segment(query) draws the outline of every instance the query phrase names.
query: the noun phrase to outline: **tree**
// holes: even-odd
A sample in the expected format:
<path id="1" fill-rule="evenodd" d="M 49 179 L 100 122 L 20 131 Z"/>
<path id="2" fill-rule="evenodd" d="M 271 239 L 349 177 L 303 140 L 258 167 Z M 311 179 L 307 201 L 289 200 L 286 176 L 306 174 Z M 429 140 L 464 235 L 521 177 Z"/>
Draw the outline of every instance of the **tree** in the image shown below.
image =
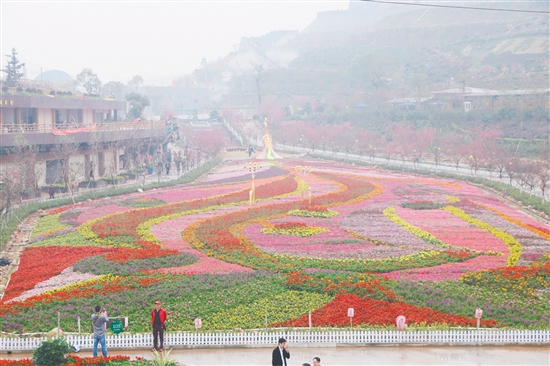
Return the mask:
<path id="1" fill-rule="evenodd" d="M 264 81 L 265 77 L 264 70 L 262 65 L 255 65 L 252 72 L 252 75 L 255 81 L 258 100 L 258 105 L 262 105 L 261 90 L 261 86 L 265 80 Z"/>
<path id="2" fill-rule="evenodd" d="M 101 82 L 98 77 L 93 71 L 93 70 L 89 68 L 84 68 L 77 76 L 77 84 L 81 86 L 85 89 L 88 94 L 99 94 L 101 90 Z"/>
<path id="3" fill-rule="evenodd" d="M 405 159 L 409 154 L 413 148 L 412 149 L 411 142 L 412 137 L 413 139 L 414 132 L 410 126 L 404 125 L 398 125 L 393 128 L 391 133 L 392 139 L 396 143 L 399 148 L 398 151 L 401 157 L 403 165 L 405 163 Z"/>
<path id="4" fill-rule="evenodd" d="M 536 161 L 533 165 L 534 175 L 535 175 L 540 189 L 542 194 L 542 201 L 545 202 L 545 195 L 548 188 L 550 184 L 550 162 L 542 160 L 544 161 Z"/>
<path id="5" fill-rule="evenodd" d="M 220 121 L 221 118 L 218 111 L 216 110 L 214 110 L 209 114 L 209 118 L 214 121 Z"/>
<path id="6" fill-rule="evenodd" d="M 263 117 L 268 117 L 268 123 L 273 127 L 273 123 L 277 123 L 281 121 L 284 116 L 285 112 L 282 108 L 278 106 L 273 96 L 266 97 L 258 108 L 258 114 Z"/>
<path id="7" fill-rule="evenodd" d="M 126 100 L 130 103 L 130 108 L 128 114 L 131 119 L 138 118 L 142 116 L 143 111 L 146 107 L 150 105 L 150 102 L 147 96 L 142 95 L 134 92 L 130 92 L 126 97 Z"/>
<path id="8" fill-rule="evenodd" d="M 25 66 L 25 63 L 20 63 L 17 57 L 17 53 L 15 49 L 16 48 L 12 48 L 12 55 L 5 55 L 9 58 L 6 68 L 1 70 L 2 72 L 6 73 L 6 85 L 12 87 L 16 87 L 19 83 L 24 74 L 23 72 L 20 72 L 20 69 Z"/>
<path id="9" fill-rule="evenodd" d="M 72 141 L 72 139 L 65 136 L 60 136 L 58 139 L 53 151 L 58 161 L 62 180 L 65 185 L 68 192 L 70 193 L 73 204 L 75 203 L 74 198 L 74 183 L 80 178 L 84 177 L 84 164 L 79 162 L 70 162 L 70 157 L 78 155 L 79 144 Z"/>
<path id="10" fill-rule="evenodd" d="M 456 133 L 452 133 L 447 136 L 447 144 L 448 148 L 447 153 L 451 158 L 454 164 L 457 171 L 459 167 L 460 162 L 467 156 L 468 156 L 469 150 L 466 137 L 464 134 Z"/>
<path id="11" fill-rule="evenodd" d="M 0 172 L 0 185 L 2 189 L 0 189 L 0 212 L 7 211 L 11 208 L 13 202 L 18 202 L 21 198 L 21 194 L 23 190 L 24 184 L 24 179 L 19 174 L 18 168 L 17 170 L 15 166 L 8 166 Z"/>
<path id="12" fill-rule="evenodd" d="M 144 79 L 141 77 L 142 76 L 136 75 L 128 82 L 128 86 L 132 88 L 134 88 L 134 92 L 137 92 L 137 89 L 144 83 Z"/>
<path id="13" fill-rule="evenodd" d="M 105 97 L 112 97 L 118 100 L 122 100 L 124 97 L 124 93 L 125 87 L 123 83 L 116 81 L 110 81 L 104 85 L 102 89 L 102 95 Z"/>
<path id="14" fill-rule="evenodd" d="M 21 134 L 14 137 L 14 146 L 11 150 L 14 157 L 14 165 L 20 178 L 23 191 L 24 190 L 34 190 L 38 188 L 38 176 L 35 169 L 36 159 L 39 149 L 37 146 L 31 145 Z"/>
<path id="15" fill-rule="evenodd" d="M 207 158 L 212 159 L 220 152 L 225 143 L 223 136 L 221 132 L 217 130 L 213 130 L 206 133 L 197 134 L 194 142 L 199 149 L 206 154 Z"/>

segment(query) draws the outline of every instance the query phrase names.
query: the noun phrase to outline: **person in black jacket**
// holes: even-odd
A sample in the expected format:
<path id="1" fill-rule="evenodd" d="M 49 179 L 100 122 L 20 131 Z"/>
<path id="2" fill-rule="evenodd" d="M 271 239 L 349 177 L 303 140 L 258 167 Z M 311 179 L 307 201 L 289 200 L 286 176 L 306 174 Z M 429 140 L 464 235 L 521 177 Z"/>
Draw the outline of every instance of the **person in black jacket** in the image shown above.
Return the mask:
<path id="1" fill-rule="evenodd" d="M 290 354 L 288 350 L 288 346 L 286 341 L 284 338 L 280 338 L 278 342 L 278 346 L 273 350 L 272 355 L 272 366 L 288 366 L 286 359 L 290 359 Z"/>

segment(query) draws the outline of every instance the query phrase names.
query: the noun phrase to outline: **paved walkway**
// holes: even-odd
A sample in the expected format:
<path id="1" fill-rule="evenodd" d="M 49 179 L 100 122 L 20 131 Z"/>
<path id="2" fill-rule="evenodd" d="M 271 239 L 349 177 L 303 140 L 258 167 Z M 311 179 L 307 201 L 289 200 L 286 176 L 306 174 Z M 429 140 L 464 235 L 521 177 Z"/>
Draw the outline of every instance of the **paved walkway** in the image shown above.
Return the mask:
<path id="1" fill-rule="evenodd" d="M 346 346 L 340 347 L 332 346 L 323 348 L 307 347 L 290 347 L 291 358 L 288 366 L 300 366 L 305 362 L 312 363 L 312 358 L 316 356 L 320 357 L 324 366 L 333 365 L 502 365 L 550 365 L 550 346 L 409 346 L 370 346 L 364 347 Z M 185 366 L 204 365 L 270 365 L 272 348 L 222 348 L 220 349 L 184 349 L 172 350 L 170 356 Z M 151 359 L 153 355 L 148 351 L 113 351 L 109 351 L 109 355 L 127 355 L 132 357 L 139 356 Z M 27 354 L 4 355 L 0 352 L 0 358 L 17 359 L 33 356 Z M 79 356 L 91 356 L 91 351 L 79 352 Z"/>

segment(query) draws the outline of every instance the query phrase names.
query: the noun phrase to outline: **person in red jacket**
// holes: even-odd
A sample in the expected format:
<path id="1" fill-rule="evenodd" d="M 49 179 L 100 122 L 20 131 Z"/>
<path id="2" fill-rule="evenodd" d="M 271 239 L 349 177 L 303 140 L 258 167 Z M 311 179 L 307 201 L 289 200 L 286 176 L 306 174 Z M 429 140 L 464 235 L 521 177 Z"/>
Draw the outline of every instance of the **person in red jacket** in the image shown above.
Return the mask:
<path id="1" fill-rule="evenodd" d="M 161 304 L 160 300 L 155 302 L 155 307 L 152 311 L 152 322 L 154 342 L 154 346 L 153 350 L 157 351 L 162 352 L 163 350 L 164 330 L 166 329 L 165 324 L 166 319 L 167 315 L 165 310 L 161 308 Z M 160 337 L 160 347 L 157 345 Z"/>

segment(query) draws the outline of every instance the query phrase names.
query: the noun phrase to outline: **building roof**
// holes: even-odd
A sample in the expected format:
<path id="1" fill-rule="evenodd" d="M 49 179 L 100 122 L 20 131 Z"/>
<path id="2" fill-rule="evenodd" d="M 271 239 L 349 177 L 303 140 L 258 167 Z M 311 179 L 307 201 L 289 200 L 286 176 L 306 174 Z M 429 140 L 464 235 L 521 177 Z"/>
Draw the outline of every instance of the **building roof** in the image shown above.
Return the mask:
<path id="1" fill-rule="evenodd" d="M 506 90 L 502 91 L 486 89 L 465 87 L 467 88 L 457 88 L 438 91 L 431 92 L 435 95 L 448 94 L 460 94 L 464 96 L 476 96 L 480 97 L 487 96 L 493 96 L 516 95 L 527 95 L 549 93 L 550 89 L 534 89 L 512 90 Z"/>
<path id="2" fill-rule="evenodd" d="M 494 90 L 485 89 L 477 88 L 466 87 L 464 88 L 456 88 L 438 91 L 433 91 L 432 94 L 462 94 L 481 93 L 498 93 L 498 91 Z"/>
<path id="3" fill-rule="evenodd" d="M 423 103 L 434 98 L 430 97 L 423 97 L 419 98 L 409 97 L 406 97 L 402 98 L 395 98 L 388 101 L 387 103 L 396 104 L 402 104 L 406 103 L 410 105 L 410 103 Z"/>

